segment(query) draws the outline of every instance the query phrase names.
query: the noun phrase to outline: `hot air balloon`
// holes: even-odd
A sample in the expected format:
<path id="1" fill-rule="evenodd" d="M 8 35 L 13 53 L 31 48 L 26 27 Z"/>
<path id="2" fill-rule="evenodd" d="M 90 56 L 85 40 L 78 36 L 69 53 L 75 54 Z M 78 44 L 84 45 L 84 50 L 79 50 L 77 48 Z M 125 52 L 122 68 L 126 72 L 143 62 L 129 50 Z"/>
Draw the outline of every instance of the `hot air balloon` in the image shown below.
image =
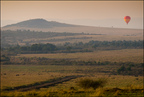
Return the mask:
<path id="1" fill-rule="evenodd" d="M 125 16 L 124 19 L 124 21 L 128 24 L 131 19 L 130 16 Z"/>

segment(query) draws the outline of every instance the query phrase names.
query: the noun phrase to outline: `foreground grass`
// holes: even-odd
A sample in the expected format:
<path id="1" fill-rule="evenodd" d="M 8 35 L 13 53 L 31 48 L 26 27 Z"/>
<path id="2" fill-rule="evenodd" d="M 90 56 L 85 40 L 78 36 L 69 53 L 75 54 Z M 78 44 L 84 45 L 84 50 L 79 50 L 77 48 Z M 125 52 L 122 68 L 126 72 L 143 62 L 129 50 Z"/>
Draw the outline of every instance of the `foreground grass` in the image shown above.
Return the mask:
<path id="1" fill-rule="evenodd" d="M 37 97 L 97 97 L 95 96 L 112 97 L 116 96 L 125 97 L 142 97 L 143 95 L 143 76 L 134 76 L 124 75 L 126 76 L 120 75 L 112 75 L 108 73 L 100 72 L 98 71 L 101 70 L 106 70 L 104 71 L 115 69 L 118 67 L 108 65 L 100 66 L 68 66 L 48 65 L 2 65 L 2 69 L 1 82 L 2 89 L 15 87 L 16 86 L 31 84 L 37 82 L 44 81 L 49 79 L 53 79 L 64 76 L 73 75 L 82 75 L 86 76 L 83 78 L 90 78 L 95 80 L 96 79 L 103 78 L 107 79 L 107 83 L 104 88 L 99 89 L 95 90 L 91 89 L 85 90 L 81 88 L 75 84 L 82 78 L 73 79 L 71 80 L 58 85 L 47 88 L 42 88 L 39 90 L 34 90 L 25 92 L 13 91 L 12 92 L 8 91 L 3 91 L 1 92 L 1 96 L 10 97 Z M 115 88 L 119 88 L 117 89 L 115 91 Z M 19 74 L 19 76 L 15 75 Z M 73 87 L 75 88 L 70 88 Z"/>
<path id="2" fill-rule="evenodd" d="M 130 89 L 132 88 L 127 89 L 111 88 L 112 89 L 108 88 L 110 89 L 103 88 L 99 88 L 95 90 L 90 89 L 86 90 L 80 89 L 69 89 L 65 90 L 67 89 L 55 90 L 46 89 L 40 90 L 35 90 L 24 92 L 17 92 L 19 91 L 11 92 L 3 92 L 2 91 L 1 96 L 10 97 L 143 97 L 144 90 L 142 89 L 136 89 L 138 88 Z"/>
<path id="3" fill-rule="evenodd" d="M 132 84 L 139 85 L 139 86 L 143 85 L 143 77 L 141 76 L 132 76 L 126 75 L 128 76 L 116 75 L 112 75 L 106 72 L 100 72 L 103 71 L 114 70 L 118 67 L 114 66 L 93 66 L 67 66 L 49 65 L 2 65 L 1 68 L 1 84 L 2 88 L 13 87 L 22 85 L 31 84 L 37 82 L 44 81 L 64 76 L 75 75 L 83 75 L 86 77 L 88 77 L 94 79 L 100 78 L 102 77 L 108 79 L 108 82 L 106 86 L 107 87 L 111 88 L 116 87 L 125 87 L 130 84 Z M 69 81 L 61 85 L 57 86 L 57 88 L 66 88 L 70 87 L 69 85 L 75 86 L 74 85 L 74 83 L 80 78 L 77 78 L 77 79 Z M 18 77 L 17 75 L 18 73 Z"/>

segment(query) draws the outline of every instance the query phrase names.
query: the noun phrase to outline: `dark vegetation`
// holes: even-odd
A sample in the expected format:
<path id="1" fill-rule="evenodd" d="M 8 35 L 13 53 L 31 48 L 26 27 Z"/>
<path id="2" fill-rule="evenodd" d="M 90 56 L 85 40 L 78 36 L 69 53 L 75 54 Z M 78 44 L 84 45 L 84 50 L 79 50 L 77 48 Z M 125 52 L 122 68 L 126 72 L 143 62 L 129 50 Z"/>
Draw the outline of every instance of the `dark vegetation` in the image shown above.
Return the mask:
<path id="1" fill-rule="evenodd" d="M 87 78 L 83 79 L 82 79 L 78 81 L 78 86 L 79 86 L 85 89 L 93 88 L 94 90 L 100 87 L 104 87 L 105 83 L 106 85 L 107 80 L 105 79 L 101 79 L 95 80 Z"/>
<path id="2" fill-rule="evenodd" d="M 67 53 L 84 52 L 91 52 L 95 50 L 109 50 L 126 49 L 142 49 L 143 47 L 143 42 L 142 40 L 136 41 L 124 41 L 126 40 L 120 41 L 93 41 L 93 40 L 86 43 L 81 42 L 77 43 L 71 43 L 67 42 L 63 45 L 57 45 L 57 46 L 53 44 L 48 43 L 46 44 L 34 44 L 27 46 L 19 46 L 19 45 L 2 48 L 2 50 L 9 51 L 7 52 L 12 52 L 16 54 L 24 54 L 41 53 Z"/>
<path id="3" fill-rule="evenodd" d="M 57 47 L 55 45 L 47 43 L 48 44 L 34 44 L 30 46 L 21 46 L 21 48 L 18 44 L 17 46 L 8 48 L 9 53 L 10 52 L 21 53 L 49 53 L 53 51 L 56 51 L 57 49 Z"/>
<path id="4" fill-rule="evenodd" d="M 80 43 L 71 43 L 67 42 L 63 45 L 65 46 L 60 48 L 59 49 L 63 48 L 64 50 L 64 48 L 69 49 L 70 52 L 74 52 L 74 50 L 88 52 L 88 51 L 101 50 L 110 50 L 125 49 L 142 49 L 143 47 L 143 43 L 144 41 L 141 40 L 137 41 L 125 41 L 127 40 L 120 41 L 122 40 L 116 41 L 97 41 L 91 40 L 93 41 L 89 41 L 88 43 L 78 42 Z"/>

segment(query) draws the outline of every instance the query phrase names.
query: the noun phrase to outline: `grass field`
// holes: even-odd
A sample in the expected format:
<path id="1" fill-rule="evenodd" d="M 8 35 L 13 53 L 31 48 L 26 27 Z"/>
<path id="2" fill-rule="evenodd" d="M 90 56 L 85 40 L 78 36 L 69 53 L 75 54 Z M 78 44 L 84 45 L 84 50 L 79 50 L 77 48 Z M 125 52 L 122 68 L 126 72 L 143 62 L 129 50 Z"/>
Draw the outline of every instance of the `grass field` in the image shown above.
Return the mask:
<path id="1" fill-rule="evenodd" d="M 62 76 L 66 76 L 68 74 L 60 74 L 60 72 L 58 72 L 59 68 L 58 66 L 35 66 L 21 65 L 23 66 L 15 65 L 5 65 L 0 68 L 2 69 L 1 72 L 2 72 L 1 79 L 2 84 L 0 85 L 3 87 L 11 87 L 18 86 L 22 85 L 29 84 L 41 81 L 43 81 L 55 78 Z M 62 66 L 61 69 L 63 68 Z M 19 76 L 16 76 L 17 75 Z"/>
<path id="2" fill-rule="evenodd" d="M 34 83 L 48 80 L 53 79 L 64 76 L 77 75 L 81 75 L 85 76 L 83 78 L 97 79 L 102 78 L 107 79 L 107 83 L 106 83 L 105 87 L 96 89 L 97 90 L 91 89 L 85 90 L 77 85 L 77 82 L 82 78 L 76 78 L 58 85 L 49 87 L 50 88 L 42 88 L 39 90 L 33 90 L 25 92 L 13 91 L 14 92 L 6 91 L 2 91 L 1 95 L 6 96 L 20 97 L 18 96 L 33 97 L 39 96 L 44 97 L 76 97 L 94 97 L 99 96 L 108 97 L 106 96 L 112 97 L 116 96 L 125 97 L 139 97 L 143 96 L 143 76 L 118 75 L 114 75 L 109 72 L 110 71 L 117 70 L 119 67 L 115 65 L 103 65 L 89 66 L 83 65 L 85 66 L 69 65 L 29 65 L 25 64 L 27 65 L 1 65 L 1 85 L 2 89 L 19 86 L 23 85 L 32 84 Z M 97 51 L 93 52 L 77 53 L 68 53 L 46 54 L 21 54 L 14 57 L 43 57 L 53 59 L 71 59 L 75 60 L 92 61 L 99 61 L 104 62 L 102 61 L 119 62 L 126 62 L 143 63 L 143 49 L 125 49 L 121 50 L 117 50 Z M 122 90 L 112 90 L 116 88 L 120 89 Z M 71 90 L 71 87 L 74 87 L 74 90 Z"/>
<path id="3" fill-rule="evenodd" d="M 134 40 L 138 41 L 139 40 L 143 40 L 143 37 L 139 35 L 137 36 L 135 36 L 131 35 L 133 36 L 129 36 L 113 35 L 79 35 L 75 36 L 60 36 L 45 38 L 39 38 L 35 39 L 37 38 L 24 39 L 23 42 L 30 42 L 32 41 L 37 42 L 41 41 L 41 43 L 45 43 L 60 44 L 64 44 L 66 42 L 74 43 L 81 42 L 86 43 L 92 40 L 103 41 L 112 41 L 117 40 L 115 41 L 121 40 L 125 40 L 130 41 L 128 40 L 134 41 Z"/>
<path id="4" fill-rule="evenodd" d="M 102 51 L 89 52 L 79 53 L 64 53 L 48 54 L 21 54 L 15 57 L 44 57 L 48 58 L 61 59 L 70 59 L 81 60 L 90 61 L 88 60 L 94 61 L 92 60 L 97 61 L 104 61 L 119 62 L 128 62 L 143 63 L 143 49 L 124 49 L 120 50 L 116 50 Z"/>
<path id="5" fill-rule="evenodd" d="M 90 77 L 95 79 L 103 77 L 108 79 L 109 80 L 107 86 L 108 87 L 121 87 L 121 88 L 126 86 L 130 84 L 142 86 L 143 82 L 143 77 L 141 76 L 136 77 L 134 76 L 130 76 L 114 75 L 108 74 L 110 73 L 99 72 L 99 70 L 104 71 L 104 70 L 107 71 L 113 70 L 117 67 L 115 66 L 65 66 L 47 65 L 37 66 L 33 65 L 27 66 L 29 65 L 2 65 L 2 70 L 1 81 L 2 85 L 1 83 L 2 88 L 9 87 L 19 86 L 22 85 L 29 84 L 37 82 L 44 81 L 49 79 L 53 79 L 58 77 L 70 75 L 83 75 L 86 77 Z M 15 75 L 20 74 L 17 76 Z"/>
<path id="6" fill-rule="evenodd" d="M 102 92 L 105 90 L 110 90 L 114 88 L 127 89 L 129 89 L 127 93 L 131 92 L 130 93 L 129 95 L 133 95 L 132 89 L 143 89 L 143 77 L 141 76 L 136 77 L 134 76 L 129 76 L 115 75 L 111 75 L 107 73 L 101 73 L 95 72 L 91 73 L 86 71 L 98 70 L 103 69 L 107 70 L 111 68 L 112 69 L 116 67 L 104 66 L 64 66 L 44 65 L 40 66 L 30 65 L 31 66 L 25 65 L 3 65 L 2 68 L 2 72 L 1 81 L 2 89 L 10 87 L 20 86 L 21 85 L 25 85 L 37 82 L 44 81 L 49 79 L 53 79 L 58 77 L 70 75 L 83 75 L 87 78 L 96 79 L 103 78 L 107 79 L 107 83 L 106 85 L 103 89 L 97 90 L 90 89 L 86 90 L 82 89 L 81 87 L 77 86 L 77 80 L 78 82 L 81 78 L 74 79 L 63 83 L 58 85 L 47 88 L 42 88 L 39 90 L 33 90 L 25 92 L 17 92 L 19 91 L 11 92 L 2 92 L 2 95 L 13 96 L 17 96 L 19 97 L 21 95 L 28 97 L 43 96 L 45 95 L 43 94 L 47 94 L 47 96 L 52 94 L 55 95 L 60 95 L 56 97 L 65 97 L 63 96 L 70 97 L 76 96 L 83 97 L 90 97 L 95 95 L 101 95 L 101 94 L 97 94 L 97 91 Z M 115 95 L 113 94 L 118 92 L 117 91 L 113 92 L 111 92 L 104 95 Z M 75 90 L 70 90 L 71 87 L 74 87 Z M 142 91 L 138 94 L 142 95 L 143 92 Z M 120 91 L 119 92 L 120 94 L 124 94 Z M 19 74 L 19 76 L 16 76 L 16 74 Z M 128 96 L 124 96 L 122 97 L 126 97 Z M 106 92 L 104 92 L 104 93 L 108 93 Z M 136 97 L 138 96 L 133 96 Z"/>

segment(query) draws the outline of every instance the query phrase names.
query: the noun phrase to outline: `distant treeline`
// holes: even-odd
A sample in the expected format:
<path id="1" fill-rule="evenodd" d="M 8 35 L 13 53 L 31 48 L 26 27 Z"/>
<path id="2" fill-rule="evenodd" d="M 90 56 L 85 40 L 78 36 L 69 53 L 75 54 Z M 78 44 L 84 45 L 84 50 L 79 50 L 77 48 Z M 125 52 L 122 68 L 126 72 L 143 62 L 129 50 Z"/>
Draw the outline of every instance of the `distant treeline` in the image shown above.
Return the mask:
<path id="1" fill-rule="evenodd" d="M 124 41 L 90 41 L 87 43 L 80 42 L 78 43 L 71 43 L 67 42 L 63 45 L 56 45 L 48 43 L 46 44 L 35 44 L 28 46 L 22 46 L 16 45 L 18 46 L 13 46 L 3 49 L 8 51 L 10 51 L 8 52 L 23 53 L 66 53 L 83 52 L 88 52 L 92 51 L 91 52 L 95 50 L 107 50 L 124 49 L 142 49 L 143 47 L 143 42 L 144 42 L 143 40 L 135 41 L 128 41 L 122 40 Z"/>
<path id="2" fill-rule="evenodd" d="M 112 48 L 116 49 L 114 48 L 120 48 L 124 49 L 131 48 L 143 48 L 143 43 L 144 41 L 143 40 L 135 41 L 125 41 L 127 40 L 120 41 L 122 40 L 116 41 L 92 41 L 94 40 L 87 42 L 89 43 L 82 44 L 84 43 L 79 43 L 79 44 L 84 46 L 85 47 L 100 48 L 101 47 L 113 49 Z"/>
<path id="3" fill-rule="evenodd" d="M 48 53 L 54 51 L 58 50 L 57 49 L 57 47 L 55 45 L 47 43 L 48 44 L 34 44 L 30 46 L 19 46 L 19 45 L 12 47 L 7 48 L 6 50 L 11 51 L 9 52 L 22 53 Z"/>
<path id="4" fill-rule="evenodd" d="M 144 40 L 143 42 L 143 40 L 133 41 L 125 41 L 127 40 L 120 41 L 122 40 L 114 41 L 97 41 L 91 40 L 93 41 L 89 41 L 88 43 L 79 42 L 77 43 L 73 43 L 67 42 L 62 46 L 58 46 L 56 47 L 60 50 L 66 50 L 70 52 L 76 52 L 74 51 L 85 52 L 91 52 L 95 50 L 110 50 L 125 49 L 142 49 L 143 47 Z"/>

